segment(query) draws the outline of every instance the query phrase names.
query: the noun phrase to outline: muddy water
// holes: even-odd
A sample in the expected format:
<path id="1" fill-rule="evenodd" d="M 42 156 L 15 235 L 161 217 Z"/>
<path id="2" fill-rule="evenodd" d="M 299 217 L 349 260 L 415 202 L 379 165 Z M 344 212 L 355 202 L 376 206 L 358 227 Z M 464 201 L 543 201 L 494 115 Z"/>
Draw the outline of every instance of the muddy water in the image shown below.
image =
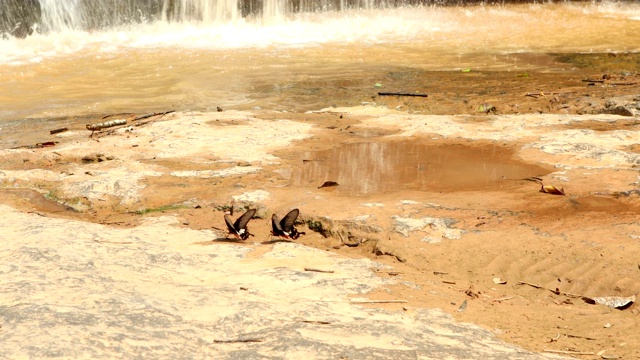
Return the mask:
<path id="1" fill-rule="evenodd" d="M 437 70 L 491 70 L 521 72 L 525 70 L 550 71 L 570 71 L 575 66 L 549 54 L 639 51 L 638 35 L 640 31 L 640 5 L 636 3 L 603 3 L 505 5 L 501 6 L 427 7 L 311 14 L 294 14 L 275 23 L 246 19 L 237 23 L 176 23 L 156 22 L 91 32 L 73 31 L 35 35 L 26 39 L 0 39 L 0 122 L 28 117 L 52 117 L 128 111 L 191 110 L 209 110 L 217 107 L 245 109 L 306 110 L 332 106 L 331 95 L 345 88 L 372 88 L 378 82 L 385 88 L 391 80 L 389 74 L 402 69 Z"/>
<path id="2" fill-rule="evenodd" d="M 47 198 L 37 191 L 29 189 L 18 189 L 4 188 L 0 190 L 0 198 L 13 198 L 14 201 L 20 202 L 36 211 L 47 213 L 66 214 L 70 214 L 77 215 L 74 209 L 60 204 Z"/>
<path id="3" fill-rule="evenodd" d="M 302 155 L 303 166 L 292 174 L 292 185 L 303 186 L 319 186 L 325 181 L 333 181 L 339 184 L 334 191 L 344 195 L 358 195 L 386 193 L 402 190 L 411 190 L 444 192 L 491 189 L 495 190 L 515 184 L 514 180 L 549 174 L 549 170 L 536 165 L 522 163 L 515 159 L 511 150 L 497 145 L 464 145 L 460 144 L 438 145 L 418 140 L 396 142 L 368 142 L 344 144 L 327 150 L 316 152 L 307 152 Z"/>

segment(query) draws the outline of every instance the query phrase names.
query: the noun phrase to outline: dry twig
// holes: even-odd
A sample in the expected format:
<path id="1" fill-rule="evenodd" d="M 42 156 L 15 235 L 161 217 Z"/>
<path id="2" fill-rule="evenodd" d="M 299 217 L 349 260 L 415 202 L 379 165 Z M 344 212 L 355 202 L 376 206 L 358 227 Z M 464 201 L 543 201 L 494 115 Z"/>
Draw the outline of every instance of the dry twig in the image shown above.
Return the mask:
<path id="1" fill-rule="evenodd" d="M 224 340 L 220 340 L 214 339 L 213 342 L 216 343 L 249 343 L 262 342 L 265 340 L 262 338 L 246 338 L 248 339 L 244 339 Z"/>
<path id="2" fill-rule="evenodd" d="M 408 303 L 408 301 L 406 300 L 350 300 L 350 303 L 365 304 L 388 303 Z"/>
<path id="3" fill-rule="evenodd" d="M 594 352 L 590 352 L 572 351 L 557 350 L 549 349 L 544 349 L 543 351 L 545 352 L 562 354 L 573 355 L 594 355 Z"/>
<path id="4" fill-rule="evenodd" d="M 378 92 L 379 97 L 380 96 L 400 96 L 419 97 L 428 97 L 428 94 L 422 93 L 416 93 L 396 92 Z"/>
<path id="5" fill-rule="evenodd" d="M 51 135 L 67 131 L 70 130 L 66 127 L 62 128 L 60 128 L 52 130 L 50 130 L 50 135 Z"/>
<path id="6" fill-rule="evenodd" d="M 561 295 L 570 297 L 579 298 L 588 298 L 588 297 L 581 295 L 560 291 L 558 288 L 554 289 L 547 288 L 539 285 L 534 284 L 521 281 L 519 281 L 518 284 L 523 285 L 527 285 L 536 288 L 540 289 L 544 289 L 552 292 L 557 295 Z"/>
<path id="7" fill-rule="evenodd" d="M 305 267 L 304 270 L 307 271 L 313 272 L 328 273 L 334 273 L 334 271 L 332 270 L 324 270 L 320 269 L 312 268 Z"/>
<path id="8" fill-rule="evenodd" d="M 570 338 L 579 338 L 589 340 L 598 340 L 595 338 L 584 336 L 569 334 L 561 334 L 564 335 Z"/>
<path id="9" fill-rule="evenodd" d="M 498 298 L 491 300 L 494 301 L 499 302 L 509 300 L 514 298 L 514 296 L 510 296 L 506 297 Z"/>

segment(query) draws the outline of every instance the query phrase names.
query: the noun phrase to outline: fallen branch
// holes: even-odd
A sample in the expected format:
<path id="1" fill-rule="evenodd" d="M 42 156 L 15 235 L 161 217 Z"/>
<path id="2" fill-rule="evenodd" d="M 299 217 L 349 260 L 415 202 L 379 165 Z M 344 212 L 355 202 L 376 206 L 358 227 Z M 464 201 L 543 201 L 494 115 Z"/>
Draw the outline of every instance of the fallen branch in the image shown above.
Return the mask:
<path id="1" fill-rule="evenodd" d="M 456 282 L 454 281 L 448 280 L 444 280 L 441 282 L 448 284 L 456 284 Z"/>
<path id="2" fill-rule="evenodd" d="M 509 297 L 504 297 L 491 300 L 493 301 L 497 301 L 497 302 L 509 300 L 514 298 L 514 296 L 507 296 Z"/>
<path id="3" fill-rule="evenodd" d="M 604 83 L 605 81 L 606 80 L 594 79 L 584 79 L 580 81 L 585 82 L 600 83 Z"/>
<path id="4" fill-rule="evenodd" d="M 313 272 L 328 273 L 334 273 L 334 271 L 332 270 L 325 270 L 313 268 L 309 268 L 305 267 L 304 270 L 307 271 Z"/>
<path id="5" fill-rule="evenodd" d="M 117 126 L 124 125 L 128 122 L 127 121 L 126 119 L 116 119 L 118 120 L 113 120 L 101 123 L 91 124 L 87 124 L 86 127 L 89 130 L 94 131 L 101 130 L 107 128 Z"/>
<path id="6" fill-rule="evenodd" d="M 420 93 L 413 93 L 393 92 L 378 92 L 378 95 L 381 96 L 400 96 L 419 97 L 428 97 L 428 94 Z"/>

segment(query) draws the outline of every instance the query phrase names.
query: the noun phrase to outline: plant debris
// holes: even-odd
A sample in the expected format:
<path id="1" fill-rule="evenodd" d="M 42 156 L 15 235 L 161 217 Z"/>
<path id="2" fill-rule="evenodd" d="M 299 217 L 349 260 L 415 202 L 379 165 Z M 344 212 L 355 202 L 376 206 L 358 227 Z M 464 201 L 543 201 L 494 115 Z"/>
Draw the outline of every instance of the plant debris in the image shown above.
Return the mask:
<path id="1" fill-rule="evenodd" d="M 117 120 L 113 120 L 105 122 L 92 124 L 87 124 L 86 127 L 87 129 L 92 131 L 96 131 L 107 128 L 117 126 L 124 125 L 128 124 L 126 119 L 115 119 Z"/>
<path id="2" fill-rule="evenodd" d="M 311 272 L 328 273 L 334 273 L 334 270 L 325 270 L 313 268 L 305 267 L 304 270 L 307 271 Z"/>
<path id="3" fill-rule="evenodd" d="M 322 185 L 318 187 L 318 189 L 323 188 L 330 187 L 334 187 L 340 185 L 337 182 L 333 181 L 325 181 Z"/>
<path id="4" fill-rule="evenodd" d="M 262 342 L 265 340 L 262 338 L 249 338 L 245 339 L 225 340 L 220 340 L 214 339 L 213 342 L 216 343 L 251 343 Z"/>
<path id="5" fill-rule="evenodd" d="M 595 304 L 604 305 L 613 308 L 622 310 L 628 308 L 634 303 L 636 299 L 636 295 L 632 295 L 634 296 L 626 297 L 582 297 L 582 300 L 590 304 Z"/>
<path id="6" fill-rule="evenodd" d="M 539 191 L 543 193 L 551 194 L 556 195 L 565 195 L 564 189 L 562 188 L 558 188 L 552 185 L 544 185 L 542 179 L 538 177 L 528 177 L 530 178 L 521 179 L 527 181 L 535 182 L 541 185 L 541 189 Z"/>
<path id="7" fill-rule="evenodd" d="M 408 301 L 406 300 L 363 300 L 354 299 L 350 300 L 350 303 L 363 304 L 371 304 L 396 303 L 408 303 Z"/>
<path id="8" fill-rule="evenodd" d="M 11 148 L 12 149 L 35 149 L 39 148 L 52 147 L 59 143 L 60 142 L 54 141 L 47 141 L 49 142 L 45 142 L 37 143 L 33 145 L 27 145 L 19 146 Z"/>
<path id="9" fill-rule="evenodd" d="M 595 304 L 604 305 L 614 308 L 622 310 L 629 308 L 636 300 L 636 295 L 628 297 L 591 297 L 560 291 L 557 287 L 555 290 L 551 289 L 535 284 L 519 281 L 518 284 L 523 285 L 527 285 L 535 288 L 548 290 L 552 292 L 557 295 L 561 295 L 576 298 L 580 298 L 587 303 L 591 304 Z"/>
<path id="10" fill-rule="evenodd" d="M 170 110 L 168 111 L 162 112 L 158 112 L 144 115 L 134 118 L 133 121 L 137 121 L 140 120 L 145 119 L 156 116 L 162 116 L 175 112 L 175 110 Z M 221 111 L 220 109 L 219 111 Z"/>
<path id="11" fill-rule="evenodd" d="M 544 193 L 556 195 L 565 195 L 564 189 L 562 188 L 559 189 L 552 185 L 542 185 L 541 189 L 539 191 Z"/>
<path id="12" fill-rule="evenodd" d="M 428 97 L 428 94 L 424 93 L 418 93 L 394 92 L 378 92 L 379 97 L 380 96 L 399 96 L 418 97 Z"/>
<path id="13" fill-rule="evenodd" d="M 70 130 L 66 127 L 62 128 L 60 128 L 52 130 L 50 130 L 50 135 L 51 135 L 67 131 Z"/>

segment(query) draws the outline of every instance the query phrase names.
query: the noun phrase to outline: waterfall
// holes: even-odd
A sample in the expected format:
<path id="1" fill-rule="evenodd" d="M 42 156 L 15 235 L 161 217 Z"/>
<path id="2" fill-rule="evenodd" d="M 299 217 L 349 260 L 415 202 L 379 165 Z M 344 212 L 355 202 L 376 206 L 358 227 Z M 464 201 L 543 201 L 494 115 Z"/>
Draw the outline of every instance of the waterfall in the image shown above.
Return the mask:
<path id="1" fill-rule="evenodd" d="M 270 23 L 282 21 L 289 13 L 306 12 L 340 11 L 347 9 L 372 9 L 370 8 L 431 3 L 461 3 L 476 2 L 480 0 L 108 0 L 0 0 L 0 40 L 4 36 L 26 37 L 35 30 L 44 33 L 71 30 L 87 31 L 107 28 L 130 24 L 158 21 L 220 23 L 234 22 L 247 16 L 258 17 L 264 22 Z"/>
<path id="2" fill-rule="evenodd" d="M 208 23 L 215 22 L 232 22 L 237 20 L 239 15 L 237 0 L 164 0 L 162 10 L 162 19 L 166 21 L 192 21 L 196 20 Z"/>
<path id="3" fill-rule="evenodd" d="M 57 30 L 65 28 L 81 28 L 84 21 L 80 15 L 81 7 L 80 0 L 67 0 L 62 2 L 54 0 L 40 0 L 41 16 L 41 24 L 44 29 L 49 30 Z"/>

